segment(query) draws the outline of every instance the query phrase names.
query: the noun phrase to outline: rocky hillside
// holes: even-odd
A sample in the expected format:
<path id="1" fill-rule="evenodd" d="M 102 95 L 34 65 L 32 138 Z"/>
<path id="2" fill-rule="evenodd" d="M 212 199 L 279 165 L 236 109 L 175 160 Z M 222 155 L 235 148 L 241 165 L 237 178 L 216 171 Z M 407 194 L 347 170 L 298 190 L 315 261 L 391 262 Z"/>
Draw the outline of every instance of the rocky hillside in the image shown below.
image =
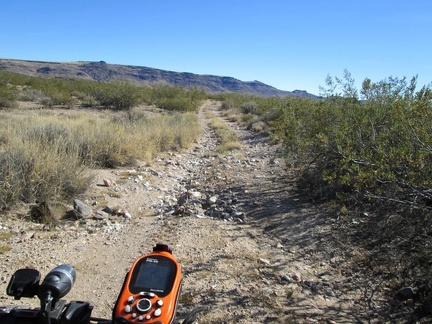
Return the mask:
<path id="1" fill-rule="evenodd" d="M 160 83 L 166 83 L 172 85 L 186 87 L 200 87 L 210 93 L 233 92 L 238 92 L 261 96 L 297 96 L 314 98 L 315 96 L 303 90 L 284 91 L 258 81 L 245 82 L 232 77 L 224 76 L 206 75 L 202 75 L 184 72 L 175 72 L 140 66 L 109 64 L 103 61 L 97 62 L 48 62 L 6 59 L 0 59 L 0 70 L 4 70 L 12 72 L 34 76 L 60 77 L 67 78 L 74 78 L 107 82 L 108 81 L 127 81 L 136 84 L 150 85 Z"/>

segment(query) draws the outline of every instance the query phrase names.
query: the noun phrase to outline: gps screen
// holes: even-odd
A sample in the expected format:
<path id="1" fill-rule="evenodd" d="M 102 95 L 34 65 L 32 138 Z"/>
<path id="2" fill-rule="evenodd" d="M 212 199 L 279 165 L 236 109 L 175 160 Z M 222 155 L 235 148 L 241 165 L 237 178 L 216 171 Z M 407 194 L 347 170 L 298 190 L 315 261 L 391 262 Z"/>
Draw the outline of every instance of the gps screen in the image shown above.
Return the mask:
<path id="1" fill-rule="evenodd" d="M 133 293 L 137 293 L 142 291 L 153 292 L 162 297 L 169 293 L 174 280 L 176 268 L 172 261 L 168 259 L 159 257 L 149 257 L 140 261 L 140 263 L 136 266 L 139 270 L 133 272 L 130 285 L 130 291 Z"/>

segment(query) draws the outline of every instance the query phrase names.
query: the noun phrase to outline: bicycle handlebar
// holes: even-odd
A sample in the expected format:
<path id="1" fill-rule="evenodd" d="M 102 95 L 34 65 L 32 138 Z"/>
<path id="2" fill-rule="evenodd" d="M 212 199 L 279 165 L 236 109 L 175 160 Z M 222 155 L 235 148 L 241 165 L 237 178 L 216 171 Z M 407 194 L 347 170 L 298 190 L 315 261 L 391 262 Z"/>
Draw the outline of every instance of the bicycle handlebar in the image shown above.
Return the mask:
<path id="1" fill-rule="evenodd" d="M 172 266 L 178 264 L 171 256 L 171 250 L 167 245 L 157 244 L 153 249 L 153 253 L 141 257 L 136 260 L 126 278 L 122 291 L 121 298 L 117 300 L 112 319 L 97 318 L 91 316 L 93 305 L 84 301 L 72 301 L 68 302 L 62 299 L 72 288 L 76 278 L 76 272 L 72 266 L 65 264 L 58 266 L 49 272 L 40 285 L 39 283 L 41 276 L 38 270 L 32 269 L 19 269 L 12 276 L 7 288 L 7 294 L 18 300 L 23 297 L 32 298 L 36 295 L 40 301 L 40 307 L 33 308 L 25 306 L 0 306 L 0 324 L 88 324 L 92 323 L 103 324 L 122 324 L 140 322 L 157 323 L 168 322 L 173 323 L 181 285 L 181 271 L 179 266 Z M 205 307 L 198 307 L 188 314 L 182 324 L 191 324 L 195 321 L 198 314 L 203 311 Z M 161 312 L 169 311 L 172 316 L 162 319 Z M 167 295 L 176 299 L 174 304 L 170 305 Z M 175 283 L 177 289 L 169 287 Z M 175 297 L 172 292 L 176 292 Z"/>

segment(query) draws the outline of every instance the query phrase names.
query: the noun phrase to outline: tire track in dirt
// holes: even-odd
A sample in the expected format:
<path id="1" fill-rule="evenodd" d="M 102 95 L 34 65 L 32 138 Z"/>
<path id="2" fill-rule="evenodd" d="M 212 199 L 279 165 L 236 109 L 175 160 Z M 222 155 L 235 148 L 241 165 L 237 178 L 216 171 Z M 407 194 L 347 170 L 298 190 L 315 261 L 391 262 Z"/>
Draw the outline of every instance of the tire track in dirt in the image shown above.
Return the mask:
<path id="1" fill-rule="evenodd" d="M 191 283 L 191 296 L 197 305 L 207 304 L 211 306 L 210 311 L 203 319 L 205 323 L 235 323 L 294 322 L 298 323 L 321 322 L 354 323 L 370 317 L 367 307 L 357 302 L 364 292 L 362 287 L 351 286 L 352 278 L 344 276 L 337 265 L 345 260 L 344 247 L 339 244 L 332 233 L 333 221 L 326 211 L 300 197 L 292 187 L 293 176 L 284 169 L 281 148 L 269 144 L 269 138 L 249 131 L 224 119 L 226 123 L 235 129 L 242 144 L 242 149 L 215 160 L 211 167 L 217 172 L 225 165 L 230 166 L 223 174 L 229 181 L 225 184 L 235 193 L 248 216 L 245 223 L 229 223 L 212 220 L 214 224 L 198 226 L 198 232 L 211 225 L 207 240 L 198 240 L 213 257 L 201 264 L 184 262 L 193 279 L 201 277 L 209 282 L 207 287 Z M 204 108 L 221 117 L 218 103 L 214 103 Z M 187 294 L 189 286 L 185 285 Z M 210 240 L 211 246 L 206 247 Z"/>

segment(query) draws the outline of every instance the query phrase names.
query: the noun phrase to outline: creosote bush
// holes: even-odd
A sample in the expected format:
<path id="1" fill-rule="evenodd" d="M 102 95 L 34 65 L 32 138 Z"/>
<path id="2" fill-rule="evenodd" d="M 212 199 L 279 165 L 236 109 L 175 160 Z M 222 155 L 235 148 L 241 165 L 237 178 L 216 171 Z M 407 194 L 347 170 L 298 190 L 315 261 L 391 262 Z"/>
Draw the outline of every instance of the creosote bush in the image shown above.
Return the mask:
<path id="1" fill-rule="evenodd" d="M 363 102 L 352 96 L 352 86 L 344 86 L 350 92 L 342 92 L 343 96 L 333 96 L 310 107 L 307 115 L 289 106 L 284 111 L 285 124 L 284 135 L 288 158 L 301 159 L 296 161 L 311 167 L 303 168 L 309 179 L 307 185 L 325 195 L 333 195 L 347 203 L 378 208 L 382 211 L 385 206 L 390 207 L 394 206 L 407 211 L 428 209 L 432 197 L 429 192 L 432 167 L 429 162 L 432 157 L 431 143 L 432 121 L 432 113 L 431 109 L 432 91 L 426 86 L 416 92 L 416 77 L 409 82 L 404 79 L 390 78 L 377 83 L 366 80 L 362 90 Z"/>
<path id="2" fill-rule="evenodd" d="M 263 98 L 234 94 L 221 94 L 213 97 L 223 101 L 224 117 L 237 116 L 241 111 L 244 117 L 235 119 L 244 121 L 250 129 L 267 132 L 277 141 L 284 144 L 287 165 L 296 169 L 299 175 L 299 186 L 316 198 L 337 199 L 344 205 L 362 209 L 379 209 L 396 207 L 406 211 L 421 210 L 429 210 L 432 200 L 430 189 L 432 149 L 432 89 L 427 86 L 416 90 L 416 76 L 410 80 L 391 77 L 376 83 L 366 78 L 359 94 L 354 85 L 354 80 L 346 69 L 342 78 L 326 77 L 326 87 L 321 87 L 321 92 L 325 97 L 318 100 L 313 100 L 296 97 L 276 98 Z"/>
<path id="3" fill-rule="evenodd" d="M 104 107 L 108 108 L 112 108 L 118 110 L 128 110 L 132 108 L 142 101 L 141 94 L 141 89 L 138 87 L 125 82 L 113 82 L 111 83 L 105 83 L 93 84 L 92 87 L 93 89 L 91 95 L 93 95 L 85 100 L 86 104 L 92 102 L 88 99 L 92 97 Z"/>
<path id="4" fill-rule="evenodd" d="M 12 85 L 9 84 L 5 78 L 3 78 L 0 74 L 0 109 L 3 108 L 9 108 L 13 106 L 14 101 L 15 101 L 17 96 L 17 92 Z"/>
<path id="5" fill-rule="evenodd" d="M 197 112 L 203 100 L 207 97 L 204 91 L 197 88 L 184 88 L 175 86 L 165 85 L 158 85 L 153 87 L 146 90 L 146 98 L 147 102 L 163 109 L 171 111 L 190 112 Z"/>
<path id="6" fill-rule="evenodd" d="M 10 107 L 17 99 L 25 101 L 38 101 L 44 108 L 62 107 L 71 108 L 75 106 L 88 107 L 96 107 L 117 110 L 129 110 L 143 103 L 151 104 L 163 109 L 171 111 L 190 112 L 196 112 L 207 95 L 203 90 L 193 87 L 189 88 L 167 85 L 156 85 L 152 87 L 138 86 L 125 82 L 116 81 L 112 82 L 99 82 L 84 80 L 76 80 L 56 78 L 38 78 L 4 71 L 0 71 L 0 107 Z"/>

